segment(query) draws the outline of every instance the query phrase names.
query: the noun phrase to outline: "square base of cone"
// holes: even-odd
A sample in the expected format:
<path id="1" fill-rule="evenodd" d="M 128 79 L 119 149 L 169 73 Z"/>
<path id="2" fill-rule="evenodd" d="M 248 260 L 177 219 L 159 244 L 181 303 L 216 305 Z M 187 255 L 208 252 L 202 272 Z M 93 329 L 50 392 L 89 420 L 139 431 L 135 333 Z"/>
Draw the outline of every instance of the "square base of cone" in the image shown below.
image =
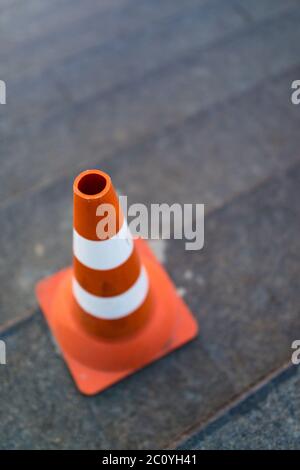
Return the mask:
<path id="1" fill-rule="evenodd" d="M 61 348 L 61 352 L 63 357 L 79 390 L 86 395 L 92 395 L 100 392 L 144 367 L 157 360 L 195 338 L 198 332 L 198 326 L 191 312 L 176 291 L 176 289 L 171 280 L 167 277 L 167 281 L 172 288 L 172 292 L 174 296 L 176 312 L 176 326 L 171 338 L 165 346 L 147 362 L 143 364 L 138 368 L 115 372 L 110 372 L 97 370 L 87 367 L 76 360 Z M 52 333 L 55 339 L 55 333 L 53 319 L 52 300 L 58 286 L 66 270 L 62 270 L 55 274 L 40 281 L 37 285 L 37 297 L 43 313 L 46 319 Z M 136 247 L 142 259 L 145 255 L 157 263 L 159 269 L 164 270 L 144 240 L 136 240 Z"/>

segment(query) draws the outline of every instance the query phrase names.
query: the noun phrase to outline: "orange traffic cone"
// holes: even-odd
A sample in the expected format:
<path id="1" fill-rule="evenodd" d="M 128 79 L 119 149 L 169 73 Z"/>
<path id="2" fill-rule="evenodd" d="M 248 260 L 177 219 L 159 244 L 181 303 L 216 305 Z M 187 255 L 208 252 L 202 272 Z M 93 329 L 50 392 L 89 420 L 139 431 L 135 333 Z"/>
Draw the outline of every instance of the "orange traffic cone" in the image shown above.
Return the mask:
<path id="1" fill-rule="evenodd" d="M 81 392 L 89 395 L 99 392 L 144 366 L 159 358 L 190 340 L 197 334 L 198 327 L 192 315 L 176 291 L 172 283 L 148 247 L 145 241 L 132 239 L 118 200 L 109 176 L 98 170 L 89 170 L 80 174 L 74 181 L 74 201 L 73 266 L 39 282 L 37 286 L 37 296 L 50 328 L 59 345 L 75 381 Z M 99 239 L 98 226 L 103 220 L 106 204 L 115 209 L 116 222 L 112 232 Z"/>

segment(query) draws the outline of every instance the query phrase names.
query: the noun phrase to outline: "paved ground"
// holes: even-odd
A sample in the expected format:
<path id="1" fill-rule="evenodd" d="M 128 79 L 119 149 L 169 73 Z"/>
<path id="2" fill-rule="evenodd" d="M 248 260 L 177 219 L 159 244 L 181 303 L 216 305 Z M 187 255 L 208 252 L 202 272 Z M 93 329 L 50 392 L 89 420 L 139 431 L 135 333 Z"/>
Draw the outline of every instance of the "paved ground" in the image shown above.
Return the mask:
<path id="1" fill-rule="evenodd" d="M 290 361 L 292 340 L 300 338 L 299 280 L 300 276 L 300 168 L 299 139 L 300 107 L 290 104 L 291 81 L 300 78 L 300 2 L 296 0 L 127 0 L 51 0 L 0 0 L 0 78 L 7 83 L 7 105 L 0 107 L 1 164 L 0 169 L 0 283 L 1 287 L 0 334 L 7 344 L 7 366 L 0 366 L 0 448 L 160 448 L 184 445 L 192 447 L 299 447 L 297 373 L 272 383 L 229 413 L 228 409 Z M 205 249 L 199 252 L 185 252 L 183 242 L 169 241 L 158 247 L 161 259 L 199 321 L 202 330 L 198 340 L 92 399 L 81 396 L 75 389 L 67 371 L 52 342 L 34 295 L 34 282 L 71 262 L 71 182 L 79 170 L 95 166 L 110 172 L 116 186 L 134 202 L 200 202 L 206 204 Z M 289 408 L 284 403 L 285 392 L 290 397 Z M 270 430 L 276 428 L 276 437 L 269 439 Z M 214 419 L 224 413 L 221 422 Z"/>
<path id="2" fill-rule="evenodd" d="M 246 450 L 261 449 L 299 449 L 300 435 L 300 416 L 299 411 L 300 389 L 300 379 L 299 368 L 291 368 L 284 371 L 252 395 L 218 419 L 180 445 L 179 449 L 220 449 L 233 450 L 242 449 Z"/>

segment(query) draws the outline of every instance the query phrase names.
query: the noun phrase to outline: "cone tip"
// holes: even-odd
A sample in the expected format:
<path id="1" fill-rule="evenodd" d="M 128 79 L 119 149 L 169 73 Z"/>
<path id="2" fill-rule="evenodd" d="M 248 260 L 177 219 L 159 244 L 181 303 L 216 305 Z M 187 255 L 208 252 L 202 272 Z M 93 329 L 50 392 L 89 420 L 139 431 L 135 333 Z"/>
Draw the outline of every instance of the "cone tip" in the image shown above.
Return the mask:
<path id="1" fill-rule="evenodd" d="M 80 197 L 86 199 L 96 199 L 105 195 L 110 189 L 111 185 L 111 181 L 110 176 L 106 173 L 100 170 L 96 169 L 90 169 L 82 172 L 75 178 L 73 188 L 75 194 Z"/>

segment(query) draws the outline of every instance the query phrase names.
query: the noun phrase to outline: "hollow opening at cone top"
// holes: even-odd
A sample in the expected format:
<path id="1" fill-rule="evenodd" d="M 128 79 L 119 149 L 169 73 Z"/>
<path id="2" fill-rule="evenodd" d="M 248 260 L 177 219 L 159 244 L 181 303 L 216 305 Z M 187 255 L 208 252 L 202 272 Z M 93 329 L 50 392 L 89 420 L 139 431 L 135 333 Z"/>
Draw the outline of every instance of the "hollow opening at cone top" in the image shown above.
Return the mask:
<path id="1" fill-rule="evenodd" d="M 94 172 L 90 172 L 79 176 L 80 176 L 76 182 L 78 190 L 85 196 L 86 194 L 87 196 L 100 195 L 104 191 L 109 182 L 107 177 L 106 179 L 106 175 Z"/>

